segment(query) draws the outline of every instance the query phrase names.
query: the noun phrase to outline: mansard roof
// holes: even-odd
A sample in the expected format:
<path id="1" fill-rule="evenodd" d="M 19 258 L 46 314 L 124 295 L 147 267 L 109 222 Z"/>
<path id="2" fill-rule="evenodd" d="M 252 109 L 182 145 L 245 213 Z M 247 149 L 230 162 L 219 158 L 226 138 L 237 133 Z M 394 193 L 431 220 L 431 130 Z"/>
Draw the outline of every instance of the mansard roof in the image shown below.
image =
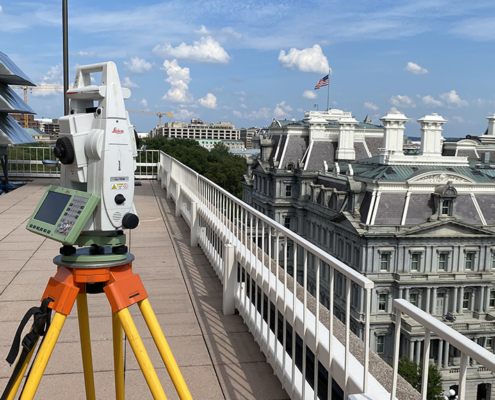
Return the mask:
<path id="1" fill-rule="evenodd" d="M 458 177 L 461 181 L 464 176 L 467 182 L 490 183 L 495 183 L 495 169 L 490 169 L 476 168 L 474 164 L 467 166 L 447 166 L 437 165 L 433 166 L 423 165 L 382 165 L 378 164 L 378 157 L 376 156 L 352 164 L 355 178 L 356 177 L 381 181 L 397 182 L 412 181 L 421 176 L 436 175 L 433 173 L 438 172 L 445 175 L 445 182 L 447 182 L 449 176 Z"/>

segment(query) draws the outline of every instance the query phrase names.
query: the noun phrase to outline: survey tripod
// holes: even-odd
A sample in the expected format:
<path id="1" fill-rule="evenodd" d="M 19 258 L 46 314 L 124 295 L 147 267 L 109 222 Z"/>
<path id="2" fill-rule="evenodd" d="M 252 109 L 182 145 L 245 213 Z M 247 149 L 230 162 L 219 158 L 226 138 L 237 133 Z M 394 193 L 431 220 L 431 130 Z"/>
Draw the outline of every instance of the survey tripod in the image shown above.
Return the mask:
<path id="1" fill-rule="evenodd" d="M 39 336 L 45 335 L 26 381 L 20 399 L 30 400 L 34 397 L 65 321 L 75 302 L 77 307 L 86 396 L 87 400 L 96 400 L 94 380 L 88 311 L 87 294 L 105 293 L 112 309 L 112 318 L 115 388 L 117 400 L 125 400 L 123 330 L 126 335 L 154 399 L 166 399 L 166 396 L 127 307 L 134 304 L 138 305 L 177 391 L 181 399 L 192 399 L 188 389 L 148 300 L 148 296 L 141 280 L 132 270 L 133 255 L 127 252 L 125 260 L 96 262 L 65 262 L 60 255 L 53 260 L 58 268 L 57 273 L 49 281 L 42 298 L 42 305 L 37 312 L 27 313 L 27 319 L 34 313 L 35 321 L 30 332 L 23 340 L 23 350 L 2 399 L 14 400 L 34 352 Z M 56 312 L 50 324 L 48 308 Z M 14 346 L 9 356 L 12 362 L 13 352 L 17 356 Z M 17 348 L 19 348 L 19 338 L 17 334 Z"/>

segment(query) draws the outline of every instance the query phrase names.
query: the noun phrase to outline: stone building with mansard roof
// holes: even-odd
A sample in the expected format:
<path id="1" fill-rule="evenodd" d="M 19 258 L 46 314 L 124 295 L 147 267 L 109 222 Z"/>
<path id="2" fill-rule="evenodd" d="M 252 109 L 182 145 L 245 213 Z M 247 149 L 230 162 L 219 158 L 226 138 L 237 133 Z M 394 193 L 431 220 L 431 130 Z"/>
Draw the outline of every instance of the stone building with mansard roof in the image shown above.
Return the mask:
<path id="1" fill-rule="evenodd" d="M 371 348 L 387 361 L 392 361 L 394 321 L 393 298 L 405 298 L 486 348 L 493 349 L 495 337 L 495 285 L 493 281 L 495 269 L 495 166 L 489 162 L 495 158 L 495 115 L 488 117 L 488 128 L 484 135 L 446 142 L 441 136 L 445 119 L 436 114 L 427 115 L 417 121 L 421 124 L 421 146 L 418 155 L 405 155 L 403 149 L 405 124 L 409 121 L 402 113 L 389 113 L 381 119 L 383 126 L 357 122 L 350 113 L 331 110 L 324 112 L 307 112 L 303 121 L 273 121 L 268 134 L 260 138 L 261 158 L 250 162 L 243 183 L 245 201 L 354 268 L 375 282 L 372 299 Z M 459 352 L 446 342 L 437 339 L 432 341 L 430 358 L 442 372 L 445 390 L 458 382 Z M 491 373 L 471 361 L 468 377 L 468 399 L 488 399 L 495 391 L 495 381 Z M 401 353 L 419 362 L 423 355 L 424 329 L 404 316 L 401 337 Z M 363 297 L 357 287 L 351 287 L 351 319 L 353 332 L 364 337 L 364 310 Z M 345 318 L 345 280 L 337 275 L 335 282 L 335 315 L 341 319 Z M 328 307 L 328 269 L 323 265 L 321 283 L 322 301 Z M 315 265 L 310 260 L 308 267 L 308 291 L 315 293 Z M 302 282 L 302 259 L 297 260 L 298 281 Z M 287 251 L 290 261 L 289 273 L 294 269 L 290 242 Z"/>

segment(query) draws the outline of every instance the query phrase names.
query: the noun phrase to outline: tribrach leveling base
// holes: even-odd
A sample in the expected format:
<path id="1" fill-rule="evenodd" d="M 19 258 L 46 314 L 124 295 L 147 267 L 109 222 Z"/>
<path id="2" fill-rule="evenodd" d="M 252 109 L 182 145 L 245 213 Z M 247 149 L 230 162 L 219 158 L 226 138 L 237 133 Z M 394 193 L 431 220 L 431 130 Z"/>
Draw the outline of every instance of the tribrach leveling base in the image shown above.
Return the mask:
<path id="1" fill-rule="evenodd" d="M 36 392 L 65 321 L 76 301 L 77 307 L 86 394 L 88 400 L 96 400 L 91 347 L 87 298 L 87 292 L 98 293 L 104 291 L 112 309 L 112 320 L 116 400 L 125 400 L 123 344 L 123 330 L 126 335 L 154 399 L 166 399 L 166 396 L 127 307 L 134 304 L 138 305 L 177 391 L 181 399 L 192 399 L 188 389 L 149 302 L 146 291 L 139 276 L 132 272 L 132 262 L 135 257 L 128 253 L 125 262 L 101 262 L 96 265 L 67 263 L 58 256 L 53 260 L 58 267 L 57 273 L 49 281 L 42 298 L 49 300 L 49 308 L 56 311 L 26 382 L 20 400 L 32 400 Z M 5 398 L 9 400 L 14 399 L 35 348 L 34 345 L 20 367 L 20 371 Z"/>

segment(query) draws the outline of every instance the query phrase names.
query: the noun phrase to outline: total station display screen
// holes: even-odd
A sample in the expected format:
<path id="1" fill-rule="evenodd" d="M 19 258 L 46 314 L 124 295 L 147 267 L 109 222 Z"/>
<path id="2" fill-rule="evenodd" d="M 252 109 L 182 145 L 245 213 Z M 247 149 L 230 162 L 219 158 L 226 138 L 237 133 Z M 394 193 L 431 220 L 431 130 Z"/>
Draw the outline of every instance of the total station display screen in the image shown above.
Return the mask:
<path id="1" fill-rule="evenodd" d="M 67 204 L 71 198 L 71 195 L 64 194 L 50 191 L 44 201 L 37 213 L 34 219 L 47 223 L 54 226 L 57 222 L 60 216 L 66 208 Z"/>

